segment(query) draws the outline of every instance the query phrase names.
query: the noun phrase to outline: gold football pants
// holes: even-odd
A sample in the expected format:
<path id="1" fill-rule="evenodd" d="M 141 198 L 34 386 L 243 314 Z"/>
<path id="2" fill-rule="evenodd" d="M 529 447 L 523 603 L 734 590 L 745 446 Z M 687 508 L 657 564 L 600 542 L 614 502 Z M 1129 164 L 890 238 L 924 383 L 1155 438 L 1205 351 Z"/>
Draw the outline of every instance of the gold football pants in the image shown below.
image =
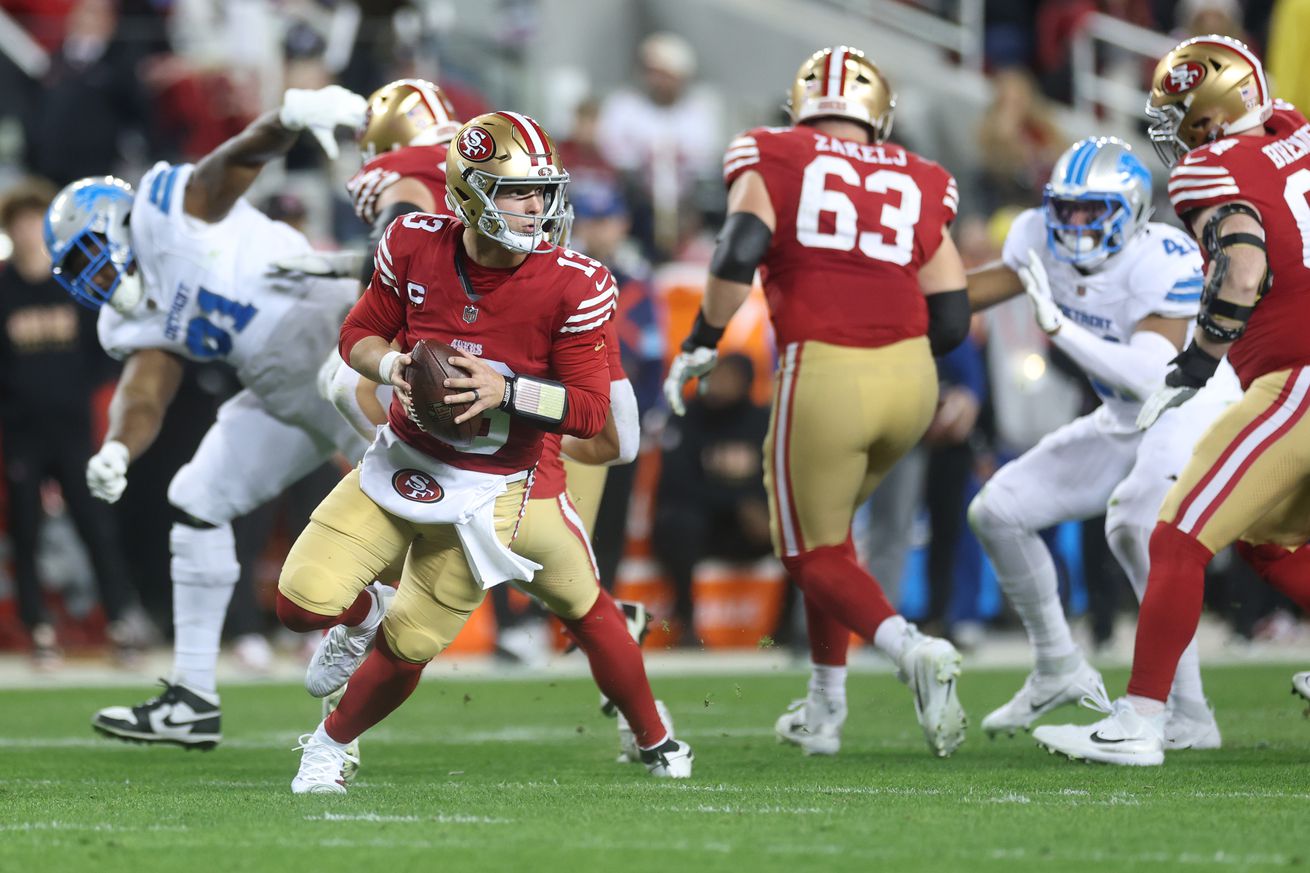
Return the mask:
<path id="1" fill-rule="evenodd" d="M 600 589 L 596 561 L 590 545 L 588 530 L 568 494 L 564 493 L 555 498 L 529 499 L 519 532 L 511 547 L 516 553 L 542 565 L 530 583 L 520 583 L 521 590 L 540 599 L 551 612 L 565 620 L 574 620 L 583 617 L 597 601 Z"/>
<path id="2" fill-rule="evenodd" d="M 838 346 L 815 341 L 790 344 L 782 349 L 769 432 L 764 445 L 765 483 L 769 498 L 771 533 L 777 556 L 791 558 L 818 547 L 842 544 L 847 539 L 854 513 L 898 460 L 919 441 L 934 415 L 938 392 L 936 368 L 926 338 L 920 337 L 873 349 Z"/>
<path id="3" fill-rule="evenodd" d="M 1173 524 L 1182 532 L 1195 538 L 1212 551 L 1218 551 L 1240 538 L 1255 545 L 1271 543 L 1294 549 L 1310 540 L 1310 416 L 1310 367 L 1272 372 L 1253 381 L 1240 400 L 1219 417 L 1196 445 L 1191 459 L 1166 497 L 1159 519 Z"/>
<path id="4" fill-rule="evenodd" d="M 381 627 L 394 654 L 418 664 L 430 660 L 448 646 L 486 594 L 474 579 L 453 525 L 428 525 L 411 523 L 382 509 L 360 489 L 358 469 L 345 476 L 312 514 L 309 524 L 290 550 L 279 581 L 279 590 L 295 604 L 320 615 L 336 615 L 352 604 L 360 592 L 389 565 L 404 558 L 400 587 Z M 525 481 L 516 481 L 496 499 L 495 528 L 502 543 L 511 543 L 525 499 Z"/>

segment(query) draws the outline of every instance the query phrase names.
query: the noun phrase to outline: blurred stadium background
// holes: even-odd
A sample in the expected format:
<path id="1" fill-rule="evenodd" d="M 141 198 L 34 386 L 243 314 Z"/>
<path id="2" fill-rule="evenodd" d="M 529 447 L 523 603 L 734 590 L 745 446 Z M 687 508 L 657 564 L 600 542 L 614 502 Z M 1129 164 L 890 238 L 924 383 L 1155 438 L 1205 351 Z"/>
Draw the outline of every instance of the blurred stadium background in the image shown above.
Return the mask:
<path id="1" fill-rule="evenodd" d="M 575 246 L 616 265 L 624 278 L 619 320 L 624 354 L 643 411 L 643 453 L 635 466 L 612 469 L 595 538 L 604 580 L 624 597 L 646 601 L 660 620 L 648 643 L 656 671 L 726 663 L 705 653 L 737 653 L 734 663 L 804 663 L 804 640 L 793 589 L 769 553 L 760 454 L 774 353 L 761 297 L 734 321 L 725 344 L 741 355 L 687 421 L 669 424 L 659 388 L 666 362 L 694 315 L 725 198 L 718 172 L 723 147 L 737 129 L 784 122 L 781 99 L 799 62 L 820 46 L 845 41 L 877 61 L 899 91 L 894 139 L 948 166 L 962 188 L 957 241 L 970 267 L 995 259 L 1011 217 L 1036 203 L 1054 160 L 1071 141 L 1091 133 L 1115 134 L 1141 144 L 1142 84 L 1154 61 L 1184 36 L 1217 31 L 1243 39 L 1264 54 L 1279 97 L 1310 103 L 1310 70 L 1295 39 L 1310 21 L 1310 3 L 1297 0 L 530 0 L 0 0 L 0 344 L 0 434 L 4 471 L 0 540 L 0 686 L 87 680 L 139 683 L 164 671 L 170 615 L 165 487 L 238 383 L 221 367 L 193 366 L 156 446 L 136 464 L 125 499 L 107 511 L 87 512 L 61 494 L 60 477 L 76 477 L 99 438 L 116 367 L 96 345 L 93 318 L 47 280 L 35 224 L 52 189 L 84 175 L 111 173 L 133 181 L 156 160 L 195 160 L 278 100 L 284 88 L 339 83 L 364 95 L 402 75 L 430 78 L 446 89 L 463 118 L 494 107 L 532 113 L 562 143 L 576 211 Z M 996 467 L 1096 402 L 1086 384 L 1046 343 L 1020 299 L 976 320 L 971 341 L 942 365 L 946 401 L 923 446 L 905 460 L 855 525 L 862 554 L 910 618 L 955 640 L 975 663 L 1027 664 L 1027 648 L 962 517 L 968 500 Z M 298 675 L 306 642 L 277 628 L 270 600 L 285 548 L 342 470 L 329 465 L 237 525 L 244 575 L 228 616 L 223 678 Z M 1202 658 L 1303 660 L 1310 647 L 1301 616 L 1226 554 L 1212 564 Z M 306 141 L 261 175 L 251 200 L 304 231 L 324 250 L 361 245 L 366 231 L 350 209 L 342 186 L 361 161 L 349 142 L 334 163 Z M 1088 644 L 1110 661 L 1127 659 L 1135 601 L 1094 520 L 1051 530 L 1068 606 Z M 522 597 L 500 593 L 483 607 L 443 662 L 585 669 Z"/>

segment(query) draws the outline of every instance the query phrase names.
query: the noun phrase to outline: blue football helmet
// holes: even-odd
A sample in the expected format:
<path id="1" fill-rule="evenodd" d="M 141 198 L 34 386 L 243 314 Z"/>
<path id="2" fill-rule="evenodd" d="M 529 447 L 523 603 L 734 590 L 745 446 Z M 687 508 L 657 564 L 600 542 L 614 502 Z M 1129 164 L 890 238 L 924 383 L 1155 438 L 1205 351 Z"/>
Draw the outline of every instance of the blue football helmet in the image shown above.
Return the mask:
<path id="1" fill-rule="evenodd" d="M 1152 182 L 1149 170 L 1132 152 L 1128 144 L 1115 137 L 1090 137 L 1073 144 L 1057 161 L 1043 198 L 1048 248 L 1056 259 L 1087 269 L 1094 269 L 1122 248 L 1145 227 L 1152 214 Z"/>
<path id="2" fill-rule="evenodd" d="M 120 179 L 106 176 L 85 178 L 69 184 L 60 191 L 47 210 L 44 228 L 45 243 L 52 259 L 53 278 L 80 303 L 95 310 L 108 302 L 118 311 L 127 312 L 139 303 L 143 295 L 140 275 L 135 266 L 128 221 L 134 198 L 132 186 Z"/>

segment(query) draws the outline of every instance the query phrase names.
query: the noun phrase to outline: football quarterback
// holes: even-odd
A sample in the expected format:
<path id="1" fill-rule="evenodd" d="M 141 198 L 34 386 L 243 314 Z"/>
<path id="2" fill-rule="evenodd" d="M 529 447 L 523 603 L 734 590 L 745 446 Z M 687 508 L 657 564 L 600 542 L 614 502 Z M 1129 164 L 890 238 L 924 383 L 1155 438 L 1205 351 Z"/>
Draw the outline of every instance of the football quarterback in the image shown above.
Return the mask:
<path id="1" fill-rule="evenodd" d="M 357 283 L 273 270 L 277 258 L 313 254 L 306 238 L 288 225 L 269 220 L 242 197 L 265 163 L 288 152 L 302 130 L 308 129 L 335 155 L 334 127 L 358 125 L 364 110 L 364 99 L 335 85 L 316 91 L 288 90 L 280 110 L 268 113 L 194 165 L 157 163 L 135 188 L 113 177 L 82 179 L 63 189 L 48 209 L 45 234 L 56 280 L 80 302 L 99 309 L 98 334 L 105 351 L 126 362 L 111 405 L 106 440 L 87 466 L 87 482 L 95 497 L 114 503 L 127 487 L 129 465 L 151 446 L 183 374 L 183 361 L 223 361 L 234 367 L 244 389 L 224 404 L 193 458 L 175 474 L 167 493 L 175 518 L 170 534 L 175 632 L 173 673 L 160 696 L 134 707 L 110 707 L 95 714 L 92 725 L 101 733 L 124 740 L 211 749 L 222 737 L 214 671 L 225 614 L 239 571 L 230 521 L 260 506 L 339 451 L 357 459 L 366 445 L 320 396 L 304 390 L 329 349 L 332 335 L 354 299 Z"/>
<path id="2" fill-rule="evenodd" d="M 1199 243 L 1205 263 L 1194 335 L 1138 416 L 1141 426 L 1163 426 L 1167 409 L 1195 405 L 1218 377 L 1226 355 L 1244 390 L 1201 437 L 1165 499 L 1149 543 L 1149 579 L 1141 607 L 1131 676 L 1125 697 L 1111 701 L 1106 694 L 1093 701 L 1107 716 L 1092 725 L 1039 726 L 1033 733 L 1039 745 L 1072 758 L 1130 765 L 1160 765 L 1168 749 L 1169 689 L 1201 614 L 1205 569 L 1215 552 L 1234 544 L 1267 582 L 1310 609 L 1310 453 L 1310 337 L 1303 328 L 1310 300 L 1310 125 L 1295 107 L 1272 98 L 1261 61 L 1243 44 L 1226 36 L 1210 35 L 1186 40 L 1163 57 L 1155 68 L 1146 112 L 1152 123 L 1148 132 L 1163 162 L 1171 168 L 1168 192 L 1175 212 Z"/>
<path id="3" fill-rule="evenodd" d="M 1007 235 L 1001 262 L 970 274 L 970 294 L 978 306 L 1027 292 L 1039 326 L 1085 373 L 1102 402 L 1096 410 L 1047 435 L 1034 448 L 1001 468 L 985 485 L 969 507 L 969 521 L 991 559 L 1003 590 L 1024 624 L 1035 653 L 1036 667 L 1012 699 L 983 718 L 982 727 L 991 735 L 1025 729 L 1051 710 L 1103 689 L 1101 678 L 1075 645 L 1061 605 L 1055 564 L 1038 532 L 1062 521 L 1106 515 L 1106 540 L 1140 600 L 1148 570 L 1147 542 L 1161 503 L 1200 433 L 1240 394 L 1235 375 L 1227 366 L 1199 400 L 1170 414 L 1145 435 L 1135 424 L 1142 402 L 1160 385 L 1198 310 L 1203 279 L 1198 248 L 1183 231 L 1152 221 L 1151 173 L 1123 141 L 1095 136 L 1074 144 L 1058 159 L 1040 207 L 1019 214 Z M 1166 737 L 1173 748 L 1217 748 L 1221 735 L 1204 697 L 1195 645 L 1190 645 L 1173 684 Z"/>
<path id="4" fill-rule="evenodd" d="M 915 710 L 932 753 L 947 757 L 964 741 L 966 720 L 955 690 L 962 659 L 949 642 L 923 635 L 894 611 L 877 582 L 858 564 L 850 536 L 853 514 L 897 460 L 919 441 L 934 414 L 938 388 L 933 354 L 947 352 L 965 338 L 969 321 L 964 269 L 948 230 L 959 204 L 955 180 L 944 168 L 888 141 L 896 99 L 882 71 L 859 50 L 841 46 L 820 50 L 802 64 L 793 82 L 788 105 L 794 127 L 752 129 L 730 142 L 723 161 L 729 212 L 715 250 L 702 309 L 665 382 L 665 395 L 675 414 L 682 414 L 684 384 L 710 375 L 724 328 L 748 295 L 759 269 L 781 357 L 770 428 L 764 449 L 774 549 L 805 596 L 813 665 L 809 694 L 776 722 L 777 736 L 813 754 L 835 754 L 847 709 L 845 699 L 846 650 L 852 631 L 870 640 L 895 663 L 914 694 Z"/>
<path id="5" fill-rule="evenodd" d="M 640 717 L 632 723 L 640 758 L 654 776 L 685 777 L 691 774 L 692 751 L 665 728 L 646 684 L 639 652 L 613 599 L 595 584 L 595 575 L 533 578 L 541 566 L 510 551 L 526 502 L 531 471 L 541 455 L 544 429 L 588 439 L 601 432 L 608 417 L 610 370 L 604 329 L 616 306 L 616 285 L 604 265 L 550 242 L 566 215 L 567 176 L 550 137 L 534 120 L 514 112 L 496 112 L 476 117 L 463 125 L 447 154 L 447 195 L 452 214 L 409 213 L 393 221 L 379 241 L 371 283 L 340 329 L 341 357 L 363 375 L 395 389 L 387 418 L 362 462 L 321 504 L 289 553 L 279 582 L 278 615 L 292 629 L 349 627 L 359 649 L 323 661 L 321 692 L 328 693 L 350 678 L 338 707 L 302 740 L 300 768 L 291 785 L 294 793 L 344 793 L 352 742 L 408 699 L 424 666 L 450 643 L 491 586 L 508 581 L 534 582 L 534 590 L 586 649 L 599 682 L 623 709 Z M 447 404 L 470 404 L 453 422 L 482 417 L 482 428 L 472 442 L 457 445 L 419 427 L 404 374 L 411 357 L 391 347 L 410 348 L 422 338 L 442 340 L 463 353 L 449 362 L 469 375 L 445 381 Z M 377 573 L 407 554 L 400 585 L 389 607 L 370 593 Z M 376 642 L 371 654 L 362 657 L 369 638 Z"/>

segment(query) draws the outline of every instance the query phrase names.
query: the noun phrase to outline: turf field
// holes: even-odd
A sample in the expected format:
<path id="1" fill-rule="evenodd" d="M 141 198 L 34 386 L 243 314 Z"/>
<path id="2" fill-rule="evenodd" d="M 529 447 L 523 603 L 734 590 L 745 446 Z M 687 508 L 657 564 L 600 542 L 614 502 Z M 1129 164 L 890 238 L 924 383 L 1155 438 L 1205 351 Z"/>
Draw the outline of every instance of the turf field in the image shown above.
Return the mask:
<path id="1" fill-rule="evenodd" d="M 1288 691 L 1291 667 L 1247 666 L 1206 671 L 1227 741 L 1224 751 L 1177 753 L 1161 768 L 1135 770 L 1075 764 L 1046 755 L 1027 737 L 991 742 L 978 733 L 949 761 L 928 757 L 905 689 L 890 675 L 854 675 L 845 747 L 837 759 L 808 759 L 773 742 L 771 723 L 804 682 L 798 673 L 661 679 L 655 685 L 697 754 L 695 779 L 686 783 L 656 782 L 637 766 L 614 764 L 614 723 L 598 715 L 595 692 L 586 680 L 464 681 L 445 678 L 423 684 L 407 706 L 366 738 L 362 773 L 347 798 L 293 797 L 288 786 L 297 764 L 295 738 L 315 724 L 317 707 L 297 686 L 250 685 L 225 689 L 225 743 L 212 754 L 126 746 L 93 736 L 87 722 L 95 707 L 136 701 L 136 691 L 97 689 L 0 692 L 0 871 L 211 871 L 384 871 L 674 871 L 994 870 L 1261 869 L 1310 863 L 1304 822 L 1310 809 L 1310 724 Z M 973 722 L 1019 686 L 1019 671 L 967 673 L 962 692 Z M 1106 676 L 1113 694 L 1125 685 L 1121 670 Z M 1064 711 L 1088 722 L 1092 712 Z"/>

